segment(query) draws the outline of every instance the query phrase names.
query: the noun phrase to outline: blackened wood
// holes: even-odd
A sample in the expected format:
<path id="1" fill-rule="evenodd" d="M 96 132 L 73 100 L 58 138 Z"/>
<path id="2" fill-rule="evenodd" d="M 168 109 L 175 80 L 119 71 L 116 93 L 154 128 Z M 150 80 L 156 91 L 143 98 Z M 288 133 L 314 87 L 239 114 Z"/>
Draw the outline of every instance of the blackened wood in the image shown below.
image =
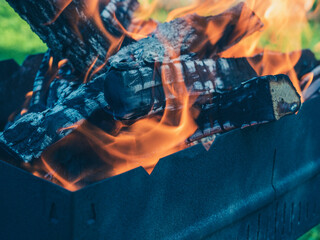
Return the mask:
<path id="1" fill-rule="evenodd" d="M 71 81 L 61 78 L 56 78 L 51 82 L 50 87 L 48 91 L 46 102 L 46 109 L 52 108 L 53 107 L 60 102 L 63 102 L 65 98 L 67 98 L 73 92 L 81 85 L 79 82 L 75 81 Z"/>
<path id="2" fill-rule="evenodd" d="M 195 14 L 182 17 L 167 23 L 159 24 L 156 30 L 151 36 L 128 46 L 124 47 L 115 55 L 108 60 L 112 67 L 125 69 L 135 67 L 144 63 L 164 62 L 182 55 L 190 57 L 196 54 L 200 58 L 216 55 L 237 43 L 242 39 L 261 29 L 263 25 L 259 18 L 250 10 L 246 4 L 240 3 L 234 7 L 216 16 L 203 17 Z M 221 26 L 218 29 L 209 26 Z M 215 40 L 211 39 L 213 34 L 216 38 Z"/>
<path id="3" fill-rule="evenodd" d="M 43 100 L 44 102 L 44 96 L 43 92 L 45 91 L 46 85 L 48 85 L 50 81 L 50 79 L 55 76 L 48 75 L 53 73 L 49 72 L 50 68 L 54 67 L 53 66 L 53 61 L 50 65 L 50 59 L 53 59 L 52 54 L 50 49 L 45 53 L 38 71 L 34 81 L 32 98 L 30 102 L 30 107 L 32 107 L 36 105 L 44 105 Z M 45 109 L 42 107 L 40 107 L 41 110 Z"/>
<path id="4" fill-rule="evenodd" d="M 86 84 L 83 84 L 65 98 L 57 102 L 53 107 L 41 112 L 33 112 L 27 113 L 13 123 L 10 127 L 0 134 L 0 142 L 4 143 L 24 161 L 28 162 L 34 158 L 39 157 L 43 150 L 53 143 L 65 136 L 73 130 L 73 128 L 68 129 L 78 122 L 90 116 L 95 110 L 107 107 L 107 104 L 104 99 L 104 95 L 102 91 L 104 78 L 100 77 Z"/>
<path id="5" fill-rule="evenodd" d="M 299 96 L 289 78 L 285 75 L 278 75 L 274 76 L 270 76 L 258 77 L 243 83 L 235 89 L 228 91 L 214 93 L 202 98 L 202 104 L 197 103 L 196 106 L 200 110 L 200 114 L 196 120 L 199 128 L 195 134 L 187 140 L 191 142 L 213 134 L 226 132 L 238 128 L 242 128 L 277 120 L 286 115 L 296 113 L 299 109 L 301 104 Z M 206 100 L 208 102 L 203 104 Z"/>
<path id="6" fill-rule="evenodd" d="M 174 60 L 167 64 L 145 65 L 144 67 L 132 68 L 129 70 L 122 71 L 118 69 L 113 69 L 105 75 L 105 82 L 104 89 L 106 99 L 110 106 L 115 117 L 121 119 L 133 119 L 143 117 L 151 112 L 154 113 L 160 112 L 164 109 L 166 97 L 164 93 L 162 76 L 164 73 L 166 77 L 165 81 L 178 85 L 182 80 L 191 94 L 200 95 L 236 88 L 243 82 L 257 76 L 256 72 L 251 67 L 246 58 L 232 58 L 228 59 L 220 58 L 216 60 L 211 59 L 199 60 Z"/>
<path id="7" fill-rule="evenodd" d="M 32 91 L 33 80 L 36 74 L 36 72 L 41 62 L 43 54 L 28 56 L 20 67 L 14 60 L 1 61 L 0 64 L 0 113 L 0 129 L 2 130 L 7 123 L 11 114 L 12 119 L 14 115 L 19 113 L 25 100 L 25 95 L 30 91 Z"/>
<path id="8" fill-rule="evenodd" d="M 187 143 L 189 143 L 212 134 L 225 132 L 237 128 L 273 121 L 287 114 L 294 113 L 300 107 L 299 98 L 287 76 L 281 75 L 277 76 L 269 76 L 256 78 L 241 84 L 241 86 L 232 90 L 208 95 L 207 98 L 211 98 L 210 103 L 200 106 L 200 114 L 196 120 L 199 126 L 199 130 L 194 135 L 187 139 Z M 105 131 L 110 135 L 116 136 L 117 123 L 111 116 L 102 111 L 97 111 L 90 118 L 66 137 L 48 147 L 41 156 L 42 158 L 53 170 L 57 174 L 65 180 L 72 182 L 80 180 L 77 184 L 84 185 L 113 176 L 113 165 L 126 164 L 125 160 L 113 155 L 102 148 L 100 144 L 108 144 L 104 138 L 100 138 L 101 131 Z M 92 133 L 97 139 L 89 137 Z M 288 92 L 293 95 L 287 96 Z M 278 117 L 275 113 L 282 115 Z"/>
<path id="9" fill-rule="evenodd" d="M 192 52 L 197 53 L 198 57 L 202 58 L 207 57 L 211 57 L 229 48 L 239 42 L 245 37 L 254 33 L 262 28 L 263 24 L 258 16 L 243 2 L 235 6 L 216 16 L 202 17 L 195 14 L 188 15 L 182 18 L 178 18 L 168 23 L 159 24 L 156 30 L 152 36 L 158 39 L 163 44 L 168 45 L 174 49 L 176 55 L 186 54 Z"/>
<path id="10" fill-rule="evenodd" d="M 293 69 L 287 68 L 288 72 L 282 72 L 285 74 L 290 74 L 289 71 L 294 70 L 299 82 L 299 86 L 301 90 L 304 100 L 307 100 L 317 95 L 318 88 L 317 82 L 320 77 L 319 69 L 320 61 L 317 60 L 313 52 L 308 49 L 303 49 L 305 50 L 291 52 L 290 54 L 286 53 L 267 51 L 263 53 L 257 55 L 251 58 L 249 58 L 249 62 L 254 65 L 255 65 L 255 69 L 259 75 L 263 74 L 272 74 L 274 70 L 272 66 L 269 71 L 265 65 L 274 64 L 278 61 L 284 64 L 289 60 L 292 62 L 296 62 Z M 300 56 L 298 62 L 296 59 L 299 54 Z M 262 62 L 266 60 L 270 62 Z M 267 59 L 263 59 L 267 56 Z"/>
<path id="11" fill-rule="evenodd" d="M 265 65 L 261 64 L 264 58 L 264 53 L 248 58 L 226 58 L 198 59 L 190 54 L 180 56 L 179 59 L 159 59 L 147 61 L 143 61 L 140 59 L 133 59 L 130 61 L 119 61 L 118 55 L 122 55 L 122 50 L 110 59 L 111 70 L 107 75 L 105 85 L 105 96 L 113 111 L 114 117 L 127 119 L 138 118 L 148 114 L 152 108 L 153 113 L 162 110 L 164 106 L 164 97 L 161 74 L 167 68 L 173 73 L 166 78 L 175 78 L 174 72 L 181 72 L 186 85 L 189 90 L 194 89 L 198 91 L 211 91 L 231 89 L 239 86 L 241 82 L 248 80 L 254 77 L 259 76 L 263 73 L 270 76 L 273 72 L 266 72 Z M 311 71 L 319 64 L 311 50 L 301 50 L 301 55 L 293 70 L 294 70 L 300 81 L 302 91 L 307 81 L 302 81 L 302 76 Z M 268 52 L 264 52 L 269 56 L 274 56 L 274 59 L 296 58 L 298 52 L 293 52 L 289 54 L 277 52 Z M 255 72 L 251 66 L 251 64 L 259 65 Z M 281 74 L 288 74 L 288 72 L 284 72 Z"/>
<path id="12" fill-rule="evenodd" d="M 97 57 L 96 66 L 104 65 L 108 50 L 112 41 L 102 32 L 94 21 L 93 17 L 89 16 L 87 12 L 89 7 L 90 1 L 83 1 L 79 0 L 73 1 L 65 1 L 64 6 L 59 6 L 57 1 L 45 0 L 38 1 L 36 0 L 6 0 L 22 18 L 28 22 L 34 32 L 51 48 L 58 59 L 62 59 L 67 58 L 71 62 L 78 72 L 84 73 Z M 112 0 L 110 1 L 101 1 L 100 12 L 102 21 L 106 30 L 110 35 L 119 40 L 123 33 L 118 23 L 119 22 L 126 28 L 130 23 L 134 11 L 138 5 L 137 0 Z M 118 22 L 114 18 L 115 15 L 117 18 Z"/>
<path id="13" fill-rule="evenodd" d="M 54 105 L 58 99 L 64 98 L 79 86 L 81 81 L 79 79 L 76 75 L 72 66 L 68 60 L 60 60 L 53 57 L 52 50 L 49 49 L 45 54 L 35 79 L 33 89 L 33 93 L 29 108 L 29 111 L 38 112 L 43 111 L 48 108 Z"/>

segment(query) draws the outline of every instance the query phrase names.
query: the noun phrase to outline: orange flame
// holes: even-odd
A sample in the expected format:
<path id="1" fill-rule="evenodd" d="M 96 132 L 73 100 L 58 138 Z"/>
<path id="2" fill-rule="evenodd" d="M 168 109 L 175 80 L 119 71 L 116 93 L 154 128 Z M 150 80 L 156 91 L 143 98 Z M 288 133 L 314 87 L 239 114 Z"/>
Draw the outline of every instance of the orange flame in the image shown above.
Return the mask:
<path id="1" fill-rule="evenodd" d="M 101 159 L 113 167 L 110 175 L 116 175 L 137 167 L 142 166 L 150 173 L 160 158 L 164 157 L 187 147 L 184 141 L 197 130 L 197 126 L 194 120 L 199 113 L 192 107 L 196 96 L 191 96 L 184 83 L 182 73 L 177 64 L 170 67 L 170 73 L 166 66 L 162 66 L 161 73 L 166 100 L 166 107 L 162 116 L 147 117 L 138 121 L 131 125 L 122 122 L 118 124 L 116 134 L 109 134 L 104 132 L 99 128 L 91 125 L 87 122 L 81 125 L 77 124 L 62 130 L 66 130 L 74 128 L 93 142 L 98 148 L 97 153 Z M 261 19 L 265 26 L 264 31 L 256 33 L 222 53 L 221 57 L 249 57 L 262 52 L 261 61 L 256 62 L 249 59 L 250 63 L 259 75 L 272 75 L 284 73 L 289 75 L 298 91 L 301 93 L 300 84 L 293 67 L 301 56 L 301 36 L 303 32 L 310 33 L 308 27 L 307 13 L 312 7 L 313 0 L 247 0 L 248 4 Z M 218 14 L 241 1 L 235 0 L 194 0 L 188 5 L 181 8 L 175 9 L 168 14 L 167 21 L 192 13 L 204 15 Z M 148 0 L 143 0 L 132 27 L 127 30 L 118 22 L 120 27 L 126 35 L 139 39 L 146 37 L 158 25 L 152 21 L 148 24 L 142 20 L 150 17 L 157 8 L 159 1 L 154 1 L 150 4 Z M 88 6 L 87 14 L 93 18 L 112 45 L 110 55 L 123 39 L 115 38 L 105 31 L 98 10 L 98 0 L 90 1 L 85 1 Z M 84 178 L 85 174 L 72 181 L 67 181 L 63 174 L 56 172 L 55 167 L 42 158 L 43 164 L 58 180 L 64 187 L 70 190 L 78 190 L 78 182 Z M 226 25 L 211 23 L 207 29 L 208 40 L 213 44 L 220 39 Z M 168 51 L 168 57 L 174 59 L 180 57 Z M 85 83 L 89 74 L 97 59 L 95 59 L 86 76 Z M 172 111 L 172 106 L 180 106 L 179 110 Z M 243 15 L 239 20 L 244 22 L 247 16 Z M 308 81 L 307 85 L 311 85 L 310 75 Z M 294 49 L 299 51 L 291 53 Z M 283 53 L 275 53 L 276 50 Z M 165 47 L 169 44 L 164 42 Z"/>

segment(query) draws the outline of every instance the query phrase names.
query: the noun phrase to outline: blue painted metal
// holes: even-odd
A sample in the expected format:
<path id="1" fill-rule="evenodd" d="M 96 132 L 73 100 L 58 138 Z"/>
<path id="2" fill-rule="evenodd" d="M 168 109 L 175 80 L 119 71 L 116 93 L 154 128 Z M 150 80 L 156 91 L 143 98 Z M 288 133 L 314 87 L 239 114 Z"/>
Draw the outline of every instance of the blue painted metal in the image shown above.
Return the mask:
<path id="1" fill-rule="evenodd" d="M 57 239 L 61 240 L 163 239 L 295 239 L 320 222 L 320 107 L 320 98 L 307 101 L 298 114 L 286 117 L 276 122 L 241 130 L 236 130 L 218 137 L 208 153 L 200 144 L 162 159 L 149 177 L 142 167 L 88 186 L 75 192 L 70 192 L 62 188 L 4 162 L 0 161 L 0 239 L 11 240 L 22 239 L 29 240 Z"/>

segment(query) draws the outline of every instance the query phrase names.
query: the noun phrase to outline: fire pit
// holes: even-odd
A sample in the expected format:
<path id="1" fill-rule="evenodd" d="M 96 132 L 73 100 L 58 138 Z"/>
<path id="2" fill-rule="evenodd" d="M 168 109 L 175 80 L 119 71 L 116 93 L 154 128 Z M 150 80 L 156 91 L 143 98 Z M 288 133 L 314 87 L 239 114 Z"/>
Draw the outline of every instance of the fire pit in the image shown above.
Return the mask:
<path id="1" fill-rule="evenodd" d="M 1 219 L 1 239 L 168 239 L 295 239 L 320 222 L 320 197 L 318 189 L 320 182 L 320 150 L 316 143 L 320 140 L 316 130 L 320 128 L 320 111 L 313 111 L 320 106 L 320 98 L 305 103 L 299 113 L 276 122 L 243 130 L 237 130 L 219 137 L 208 152 L 201 144 L 161 159 L 150 176 L 142 167 L 72 192 L 3 162 L 0 163 Z M 3 150 L 1 159 L 8 159 Z"/>
<path id="2" fill-rule="evenodd" d="M 8 100 L 1 122 L 4 131 L 0 135 L 0 239 L 13 239 L 295 239 L 320 222 L 320 195 L 316 192 L 320 182 L 319 122 L 320 65 L 311 50 L 289 49 L 285 52 L 273 51 L 256 44 L 264 38 L 261 33 L 275 30 L 274 17 L 278 18 L 277 3 L 263 5 L 235 1 L 223 4 L 206 1 L 197 3 L 191 13 L 188 7 L 171 12 L 166 23 L 136 17 L 145 13 L 136 0 L 87 1 L 64 1 L 6 0 L 50 48 L 45 54 L 29 57 L 21 67 L 11 61 L 0 62 L 0 70 L 3 74 L 3 99 Z M 304 21 L 303 15 L 294 11 L 298 5 L 307 11 L 311 6 L 298 4 L 288 10 L 288 19 L 300 24 Z M 270 35 L 270 42 L 283 34 L 278 32 Z M 285 22 L 284 26 L 290 29 L 293 24 Z M 10 87 L 12 82 L 17 83 L 15 90 Z M 291 20 L 293 13 L 297 15 L 295 20 Z"/>

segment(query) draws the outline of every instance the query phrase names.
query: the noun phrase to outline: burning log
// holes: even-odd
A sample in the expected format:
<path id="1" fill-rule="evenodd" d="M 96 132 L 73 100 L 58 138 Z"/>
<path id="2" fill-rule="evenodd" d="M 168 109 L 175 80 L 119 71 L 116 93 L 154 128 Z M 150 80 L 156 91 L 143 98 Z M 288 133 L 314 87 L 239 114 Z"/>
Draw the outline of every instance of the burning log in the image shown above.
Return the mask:
<path id="1" fill-rule="evenodd" d="M 71 93 L 64 99 L 55 104 L 53 107 L 41 112 L 31 112 L 24 115 L 14 123 L 0 135 L 0 141 L 4 143 L 22 158 L 26 162 L 30 161 L 34 158 L 39 157 L 41 153 L 45 148 L 65 136 L 72 131 L 74 124 L 90 116 L 95 110 L 107 107 L 107 104 L 104 99 L 104 95 L 102 91 L 104 78 L 98 78 L 86 84 L 83 84 L 77 89 Z"/>
<path id="2" fill-rule="evenodd" d="M 306 49 L 299 52 L 293 52 L 289 54 L 276 52 L 265 52 L 249 58 L 232 58 L 204 59 L 200 60 L 189 54 L 180 56 L 178 59 L 148 59 L 148 61 L 143 61 L 143 56 L 136 60 L 126 61 L 123 58 L 126 47 L 110 58 L 109 64 L 111 69 L 107 74 L 105 85 L 105 96 L 112 109 L 114 116 L 120 119 L 133 119 L 145 116 L 152 108 L 152 113 L 158 112 L 163 110 L 165 99 L 162 86 L 162 73 L 166 67 L 180 71 L 182 73 L 186 86 L 189 90 L 195 89 L 205 91 L 227 90 L 237 87 L 242 82 L 263 74 L 268 75 L 272 74 L 269 69 L 264 69 L 265 65 L 262 63 L 265 56 L 275 61 L 281 59 L 285 60 L 289 57 L 293 62 L 298 54 L 299 59 L 292 69 L 289 68 L 281 74 L 287 74 L 291 71 L 296 74 L 300 82 L 301 89 L 304 90 L 306 82 L 310 78 L 301 79 L 304 75 L 310 72 L 318 66 L 319 62 L 311 51 Z M 255 70 L 250 66 L 255 64 Z M 311 76 L 318 76 L 317 73 Z"/>
<path id="3" fill-rule="evenodd" d="M 166 47 L 173 48 L 169 50 L 174 52 L 176 57 L 185 54 L 196 53 L 199 58 L 211 57 L 231 47 L 246 37 L 260 30 L 264 26 L 259 17 L 243 2 L 235 6 L 216 16 L 202 17 L 195 14 L 185 16 L 185 17 L 176 19 L 168 23 L 159 24 L 152 37 L 155 38 Z"/>
<path id="4" fill-rule="evenodd" d="M 200 115 L 196 119 L 199 128 L 195 134 L 187 140 L 191 142 L 213 134 L 226 132 L 236 128 L 242 128 L 277 120 L 286 115 L 296 113 L 299 109 L 301 104 L 299 95 L 296 91 L 289 78 L 285 75 L 277 75 L 275 76 L 267 76 L 255 78 L 249 81 L 242 83 L 240 87 L 230 91 L 216 92 L 207 96 L 201 96 L 196 104 L 200 111 Z"/>
<path id="5" fill-rule="evenodd" d="M 99 13 L 95 13 L 91 11 L 90 1 L 62 1 L 62 2 L 46 0 L 41 1 L 31 0 L 6 0 L 22 18 L 28 22 L 32 29 L 48 46 L 52 50 L 58 59 L 62 59 L 67 58 L 79 73 L 84 73 L 92 64 L 96 60 L 96 67 L 104 64 L 109 49 L 121 44 L 123 32 L 120 26 L 121 25 L 125 28 L 129 26 L 133 13 L 138 6 L 137 0 L 128 0 L 122 1 L 118 0 L 104 1 L 100 1 Z M 101 20 L 95 20 L 95 14 L 99 15 L 100 12 Z"/>
<path id="6" fill-rule="evenodd" d="M 294 113 L 299 109 L 300 105 L 299 97 L 287 76 L 283 75 L 277 76 L 272 76 L 258 77 L 243 83 L 238 87 L 232 90 L 211 94 L 201 98 L 205 102 L 209 99 L 211 99 L 210 103 L 202 104 L 198 103 L 195 107 L 200 111 L 200 115 L 196 119 L 200 129 L 187 140 L 187 144 L 209 135 L 229 131 L 233 129 L 277 120 L 285 115 Z M 126 161 L 106 150 L 101 146 L 110 144 L 108 137 L 104 138 L 103 131 L 113 136 L 117 136 L 116 127 L 118 122 L 113 120 L 111 116 L 101 111 L 97 111 L 94 117 L 85 122 L 69 135 L 47 148 L 41 156 L 42 160 L 49 172 L 53 172 L 55 176 L 59 176 L 55 181 L 77 182 L 78 186 L 101 180 L 114 175 L 116 171 L 116 166 L 127 165 Z"/>
<path id="7" fill-rule="evenodd" d="M 200 127 L 209 125 L 216 132 L 217 126 L 217 122 L 222 132 L 235 127 L 241 127 L 246 124 L 258 123 L 275 120 L 286 114 L 295 112 L 300 107 L 299 98 L 296 94 L 288 78 L 281 76 L 276 77 L 262 77 L 248 82 L 233 90 L 218 93 L 207 91 L 206 94 L 199 97 L 196 107 L 204 111 L 198 118 Z M 104 75 L 88 83 L 81 86 L 64 100 L 52 108 L 40 113 L 28 113 L 18 120 L 0 136 L 0 140 L 5 144 L 22 159 L 27 162 L 31 161 L 33 158 L 40 157 L 43 150 L 72 131 L 76 123 L 90 116 L 95 110 L 106 108 L 107 104 L 102 91 L 105 79 Z M 208 118 L 208 114 L 218 114 L 214 116 Z M 234 117 L 234 110 L 240 117 Z M 269 92 L 274 89 L 275 94 Z M 280 90 L 275 89 L 277 85 Z M 283 89 L 289 91 L 285 93 Z M 274 100 L 279 98 L 282 100 Z"/>
<path id="8" fill-rule="evenodd" d="M 242 82 L 257 76 L 257 73 L 254 71 L 246 58 L 229 58 L 231 59 L 220 58 L 216 60 L 211 59 L 199 60 L 180 60 L 181 59 L 188 59 L 188 56 L 182 55 L 179 60 L 174 60 L 161 66 L 153 67 L 146 64 L 134 65 L 125 67 L 123 62 L 121 68 L 127 69 L 123 71 L 120 70 L 118 64 L 115 65 L 111 60 L 111 66 L 117 67 L 111 69 L 105 76 L 104 90 L 106 99 L 112 110 L 112 114 L 117 118 L 122 119 L 134 119 L 142 117 L 150 113 L 155 113 L 163 111 L 166 97 L 163 90 L 163 79 L 162 74 L 168 71 L 168 81 L 175 82 L 174 78 L 177 77 L 174 73 L 180 74 L 188 90 L 193 94 L 198 94 L 202 95 L 237 88 Z"/>
<path id="9" fill-rule="evenodd" d="M 52 50 L 49 49 L 44 56 L 41 64 L 34 81 L 32 98 L 29 107 L 29 111 L 36 112 L 44 111 L 52 106 L 60 99 L 64 98 L 77 88 L 80 84 L 79 78 L 75 75 L 74 70 L 72 66 L 66 59 L 64 60 L 58 61 L 54 59 L 52 54 Z"/>
<path id="10" fill-rule="evenodd" d="M 261 29 L 263 25 L 259 18 L 243 2 L 234 7 L 216 16 L 203 17 L 195 14 L 176 19 L 167 23 L 159 24 L 157 28 L 151 36 L 122 48 L 116 55 L 112 56 L 109 60 L 111 66 L 119 68 L 126 68 L 142 62 L 150 63 L 151 62 L 165 62 L 168 56 L 171 58 L 183 55 L 190 57 L 196 54 L 200 58 L 214 56 L 236 44 L 242 39 Z"/>

